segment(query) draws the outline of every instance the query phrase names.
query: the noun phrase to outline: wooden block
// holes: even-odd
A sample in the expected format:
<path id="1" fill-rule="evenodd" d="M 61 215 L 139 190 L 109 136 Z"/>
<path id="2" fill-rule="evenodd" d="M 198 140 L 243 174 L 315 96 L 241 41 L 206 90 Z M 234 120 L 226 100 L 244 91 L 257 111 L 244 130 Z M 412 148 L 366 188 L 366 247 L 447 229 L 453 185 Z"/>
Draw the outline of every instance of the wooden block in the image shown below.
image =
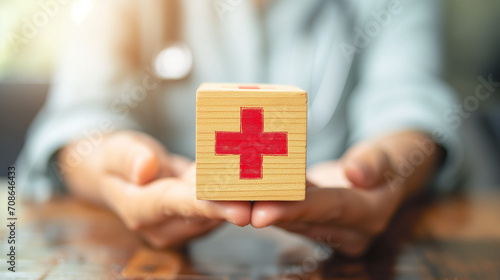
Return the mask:
<path id="1" fill-rule="evenodd" d="M 197 89 L 196 142 L 196 178 L 197 198 L 201 200 L 220 200 L 253 201 L 273 200 L 280 201 L 305 200 L 306 143 L 307 129 L 307 93 L 294 86 L 259 84 L 245 85 L 204 83 Z"/>

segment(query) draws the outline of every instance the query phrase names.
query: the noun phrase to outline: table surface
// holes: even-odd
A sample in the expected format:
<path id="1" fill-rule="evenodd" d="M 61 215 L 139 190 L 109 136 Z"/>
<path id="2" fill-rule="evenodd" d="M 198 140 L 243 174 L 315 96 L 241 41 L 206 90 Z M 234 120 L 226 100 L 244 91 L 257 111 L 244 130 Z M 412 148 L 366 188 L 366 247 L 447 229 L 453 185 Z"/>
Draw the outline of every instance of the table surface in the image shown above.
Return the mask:
<path id="1" fill-rule="evenodd" d="M 66 197 L 61 197 L 44 204 L 22 204 L 17 207 L 16 252 L 16 273 L 7 271 L 7 226 L 0 227 L 1 254 L 0 259 L 0 279 L 265 279 L 411 279 L 500 279 L 500 190 L 465 194 L 457 194 L 443 198 L 423 198 L 406 206 L 396 215 L 387 232 L 378 238 L 366 256 L 356 259 L 345 258 L 314 243 L 276 229 L 256 230 L 249 227 L 241 229 L 228 225 L 214 234 L 194 242 L 188 247 L 177 250 L 153 250 L 126 229 L 116 216 L 106 210 Z M 2 187 L 0 218 L 7 224 L 5 188 Z"/>

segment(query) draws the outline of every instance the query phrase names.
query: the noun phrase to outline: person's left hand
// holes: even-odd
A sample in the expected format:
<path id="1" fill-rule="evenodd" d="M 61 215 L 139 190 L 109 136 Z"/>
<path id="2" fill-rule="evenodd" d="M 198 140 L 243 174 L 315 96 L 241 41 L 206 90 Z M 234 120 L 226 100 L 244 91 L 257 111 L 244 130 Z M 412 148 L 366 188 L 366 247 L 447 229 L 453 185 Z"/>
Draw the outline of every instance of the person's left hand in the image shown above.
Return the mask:
<path id="1" fill-rule="evenodd" d="M 260 201 L 253 204 L 251 223 L 254 227 L 260 228 L 275 225 L 292 232 L 299 233 L 318 241 L 337 244 L 339 252 L 351 256 L 358 256 L 364 253 L 375 237 L 384 231 L 390 221 L 393 214 L 406 197 L 415 192 L 425 181 L 433 171 L 438 155 L 434 143 L 423 134 L 416 132 L 409 132 L 355 145 L 346 153 L 340 161 L 332 161 L 316 165 L 307 172 L 307 180 L 306 197 L 304 201 L 292 202 Z M 397 174 L 398 166 L 402 164 L 400 158 L 412 154 L 419 146 L 414 144 L 418 141 L 424 141 L 432 152 L 424 157 L 424 162 L 416 167 L 412 174 L 393 180 L 387 176 Z"/>

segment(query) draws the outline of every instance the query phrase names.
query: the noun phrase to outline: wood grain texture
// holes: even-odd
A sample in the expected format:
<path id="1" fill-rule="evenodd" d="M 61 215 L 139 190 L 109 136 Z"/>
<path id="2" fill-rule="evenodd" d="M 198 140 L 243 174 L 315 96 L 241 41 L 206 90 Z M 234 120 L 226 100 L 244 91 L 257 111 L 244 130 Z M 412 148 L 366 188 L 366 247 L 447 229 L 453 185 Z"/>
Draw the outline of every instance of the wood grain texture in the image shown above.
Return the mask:
<path id="1" fill-rule="evenodd" d="M 188 251 L 184 247 L 168 250 L 152 250 L 135 234 L 127 229 L 118 216 L 106 208 L 89 204 L 71 196 L 56 196 L 46 203 L 20 201 L 18 227 L 16 272 L 7 271 L 6 254 L 0 260 L 0 279 L 35 279 L 39 280 L 62 279 L 119 279 L 123 280 L 142 279 L 216 280 L 273 279 L 311 279 L 323 280 L 342 279 L 349 280 L 372 279 L 499 279 L 500 247 L 500 228 L 497 221 L 500 210 L 500 186 L 492 186 L 490 190 L 476 186 L 465 186 L 466 192 L 456 192 L 446 196 L 417 198 L 413 203 L 401 208 L 391 221 L 386 232 L 377 238 L 365 256 L 358 258 L 345 258 L 334 249 L 333 254 L 325 254 L 316 244 L 313 248 L 297 245 L 297 235 L 289 235 L 273 227 L 255 230 L 226 225 L 223 229 L 206 238 L 204 246 L 191 246 Z M 9 227 L 1 226 L 0 234 L 5 250 Z M 304 260 L 315 259 L 318 264 L 304 269 Z M 8 192 L 0 191 L 0 201 L 7 201 Z M 236 245 L 243 241 L 249 250 L 239 250 Z M 0 189 L 6 190 L 8 181 L 0 179 Z M 256 271 L 267 273 L 256 278 Z M 331 256 L 325 260 L 316 256 Z"/>
<path id="2" fill-rule="evenodd" d="M 305 200 L 306 147 L 307 133 L 307 92 L 293 86 L 257 84 L 253 85 L 243 85 L 247 87 L 258 87 L 258 89 L 239 88 L 240 84 L 202 84 L 197 91 L 196 136 L 197 198 L 203 200 L 239 200 L 246 201 L 269 200 Z M 216 142 L 216 131 L 240 132 L 242 126 L 241 113 L 242 108 L 263 108 L 263 133 L 286 132 L 287 140 L 287 155 L 262 155 L 262 163 L 261 178 L 253 179 L 240 179 L 240 154 L 216 154 L 215 150 Z"/>

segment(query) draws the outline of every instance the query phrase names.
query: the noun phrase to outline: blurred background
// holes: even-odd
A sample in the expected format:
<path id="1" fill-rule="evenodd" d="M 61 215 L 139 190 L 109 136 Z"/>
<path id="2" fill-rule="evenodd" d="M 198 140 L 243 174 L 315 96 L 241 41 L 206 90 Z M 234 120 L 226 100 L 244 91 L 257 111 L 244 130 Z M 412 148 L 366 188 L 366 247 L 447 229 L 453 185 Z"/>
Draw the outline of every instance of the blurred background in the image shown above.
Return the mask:
<path id="1" fill-rule="evenodd" d="M 57 55 L 63 46 L 68 24 L 72 21 L 76 23 L 84 19 L 92 7 L 94 0 L 58 0 L 22 1 L 0 0 L 0 176 L 5 176 L 8 165 L 13 164 L 23 144 L 26 131 L 30 123 L 44 102 L 51 80 L 51 74 L 57 62 Z M 445 0 L 445 31 L 447 80 L 459 96 L 459 106 L 467 101 L 467 96 L 473 96 L 482 79 L 500 82 L 500 0 Z M 461 128 L 472 173 L 463 186 L 489 188 L 500 185 L 500 85 L 496 85 L 489 99 L 479 104 L 479 108 L 463 119 Z M 53 7 L 46 9 L 47 3 L 53 3 Z"/>

